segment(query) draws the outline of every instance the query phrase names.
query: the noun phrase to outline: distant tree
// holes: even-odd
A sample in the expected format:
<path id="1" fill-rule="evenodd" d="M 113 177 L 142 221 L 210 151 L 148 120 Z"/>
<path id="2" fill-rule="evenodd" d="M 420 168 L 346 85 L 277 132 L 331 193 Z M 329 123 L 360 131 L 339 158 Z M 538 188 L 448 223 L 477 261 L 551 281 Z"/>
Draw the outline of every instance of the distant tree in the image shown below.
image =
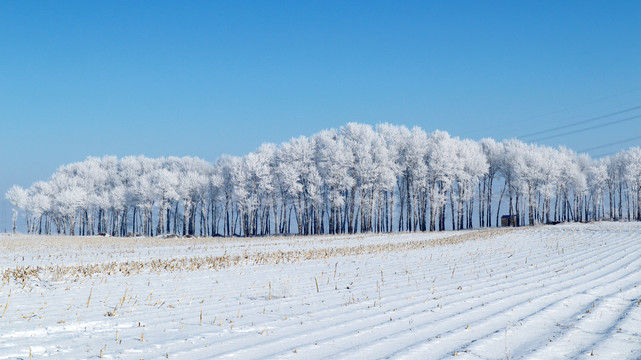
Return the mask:
<path id="1" fill-rule="evenodd" d="M 474 197 L 474 193 L 477 186 L 488 172 L 489 166 L 486 157 L 480 144 L 471 140 L 459 140 L 456 142 L 457 154 L 459 160 L 454 177 L 458 194 L 458 218 L 457 229 L 473 227 Z"/>
<path id="2" fill-rule="evenodd" d="M 456 144 L 447 132 L 437 130 L 429 136 L 427 144 L 427 152 L 425 156 L 428 169 L 428 178 L 430 190 L 430 230 L 435 230 L 436 222 L 438 218 L 438 230 L 445 230 L 445 222 L 447 199 L 449 193 L 455 177 L 455 169 L 457 162 Z M 455 206 L 450 202 L 451 207 Z"/>
<path id="3" fill-rule="evenodd" d="M 448 217 L 453 229 L 492 226 L 494 210 L 498 227 L 505 193 L 508 199 L 508 214 L 519 220 L 512 225 L 531 225 L 543 222 L 613 219 L 641 220 L 641 148 L 635 147 L 597 161 L 562 147 L 556 148 L 524 143 L 514 139 L 497 142 L 491 139 L 476 141 L 451 137 L 447 132 L 438 131 L 428 134 L 420 128 L 381 124 L 375 128 L 365 124 L 349 123 L 339 129 L 324 130 L 310 137 L 301 136 L 277 145 L 265 144 L 243 157 L 223 156 L 213 164 L 194 157 L 173 157 L 154 159 L 141 156 L 89 158 L 59 167 L 48 180 L 37 182 L 27 189 L 15 185 L 4 195 L 13 205 L 13 232 L 20 210 L 24 213 L 28 233 L 87 235 L 106 233 L 113 235 L 142 234 L 149 236 L 169 234 L 243 236 L 404 231 L 446 230 Z M 495 196 L 495 186 L 501 193 Z"/>
<path id="4" fill-rule="evenodd" d="M 345 143 L 343 137 L 339 134 L 337 130 L 326 130 L 319 133 L 313 137 L 315 157 L 315 164 L 322 182 L 320 193 L 325 203 L 325 208 L 324 212 L 328 218 L 328 233 L 333 234 L 344 232 L 344 227 L 343 216 L 344 212 L 343 208 L 346 203 L 347 193 L 355 186 L 355 181 L 350 172 L 350 167 L 354 160 L 352 152 Z"/>
<path id="5" fill-rule="evenodd" d="M 490 138 L 485 138 L 479 141 L 488 164 L 488 170 L 484 177 L 483 176 L 482 188 L 479 192 L 480 199 L 479 200 L 479 220 L 480 226 L 486 226 L 491 227 L 492 217 L 492 207 L 494 180 L 498 175 L 503 165 L 503 156 L 504 147 L 503 143 L 497 142 Z M 498 219 L 499 215 L 497 210 L 497 217 L 496 226 L 498 226 Z M 503 194 L 501 192 L 501 199 Z"/>
<path id="6" fill-rule="evenodd" d="M 13 185 L 6 193 L 5 198 L 14 206 L 13 211 L 13 215 L 12 219 L 13 223 L 12 232 L 16 234 L 16 224 L 19 210 L 24 210 L 27 204 L 28 198 L 27 191 L 23 188 L 17 185 Z"/>

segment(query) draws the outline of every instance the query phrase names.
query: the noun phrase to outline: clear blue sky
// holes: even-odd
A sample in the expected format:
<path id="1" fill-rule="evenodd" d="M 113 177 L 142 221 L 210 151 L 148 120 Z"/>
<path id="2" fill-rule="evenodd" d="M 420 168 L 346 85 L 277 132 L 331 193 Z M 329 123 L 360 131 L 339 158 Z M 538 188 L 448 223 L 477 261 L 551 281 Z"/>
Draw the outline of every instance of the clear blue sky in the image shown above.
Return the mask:
<path id="1" fill-rule="evenodd" d="M 387 1 L 295 1 L 287 2 L 201 1 L 135 1 L 1 1 L 0 6 L 0 148 L 1 232 L 10 220 L 10 208 L 3 195 L 12 184 L 27 185 L 47 178 L 61 164 L 82 160 L 89 155 L 197 156 L 213 162 L 223 153 L 242 155 L 255 149 L 263 142 L 280 142 L 352 121 L 374 124 L 384 122 L 421 127 L 429 132 L 439 128 L 459 137 L 504 139 L 615 112 L 641 105 L 641 1 Z M 561 144 L 579 150 L 641 135 L 640 118 L 590 131 L 540 142 L 549 145 Z M 596 155 L 640 144 L 638 140 L 592 151 Z M 625 113 L 629 116 L 641 114 L 639 109 Z"/>

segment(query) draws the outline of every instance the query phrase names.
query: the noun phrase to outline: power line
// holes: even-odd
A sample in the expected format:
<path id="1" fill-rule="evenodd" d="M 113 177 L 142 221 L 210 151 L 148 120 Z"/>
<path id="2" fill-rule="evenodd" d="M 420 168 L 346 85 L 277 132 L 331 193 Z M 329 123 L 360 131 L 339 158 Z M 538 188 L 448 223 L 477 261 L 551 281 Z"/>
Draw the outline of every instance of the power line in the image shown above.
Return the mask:
<path id="1" fill-rule="evenodd" d="M 538 142 L 544 140 L 546 140 L 563 136 L 570 135 L 598 128 L 603 127 L 636 119 L 641 117 L 641 115 L 638 115 L 630 117 L 601 124 L 585 128 L 567 132 L 562 133 L 541 138 L 530 140 L 532 142 Z"/>
<path id="2" fill-rule="evenodd" d="M 636 88 L 630 89 L 613 95 L 589 101 L 575 105 L 560 109 L 536 116 L 529 118 L 533 119 L 546 116 L 551 115 L 565 111 L 570 110 L 602 101 L 607 100 L 618 97 L 623 95 L 641 90 L 641 86 Z"/>
<path id="3" fill-rule="evenodd" d="M 634 140 L 641 139 L 641 136 L 637 136 L 635 137 L 634 137 L 606 144 L 589 148 L 578 151 L 580 153 L 582 153 L 598 149 L 600 149 L 615 145 L 617 145 L 629 142 Z"/>
<path id="4" fill-rule="evenodd" d="M 522 121 L 528 121 L 560 113 L 589 105 L 614 98 L 641 90 L 641 87 L 638 87 L 630 89 L 612 95 L 595 99 L 563 108 L 532 116 L 522 119 Z M 503 123 L 476 129 L 466 131 L 462 133 L 463 135 L 467 134 L 476 133 L 480 131 L 492 130 L 494 129 L 501 128 L 507 125 L 513 124 L 513 121 Z"/>
<path id="5" fill-rule="evenodd" d="M 598 159 L 618 153 L 618 151 L 610 151 L 612 152 L 604 153 L 593 156 L 593 158 Z"/>
<path id="6" fill-rule="evenodd" d="M 641 108 L 641 106 L 635 106 L 630 108 L 615 112 L 600 116 L 564 125 L 552 128 L 531 133 L 520 136 L 517 138 L 526 138 L 534 136 L 567 128 L 588 123 L 606 118 L 628 112 Z"/>

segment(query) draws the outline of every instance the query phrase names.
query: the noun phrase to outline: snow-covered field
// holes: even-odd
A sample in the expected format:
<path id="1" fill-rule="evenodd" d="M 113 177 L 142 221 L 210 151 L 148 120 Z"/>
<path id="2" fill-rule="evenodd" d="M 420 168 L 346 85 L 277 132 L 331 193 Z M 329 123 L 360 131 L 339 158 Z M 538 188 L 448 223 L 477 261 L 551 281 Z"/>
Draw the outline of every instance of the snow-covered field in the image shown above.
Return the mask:
<path id="1" fill-rule="evenodd" d="M 463 232 L 264 239 L 140 239 L 0 236 L 0 359 L 80 358 L 177 359 L 220 358 L 320 358 L 511 359 L 522 358 L 543 359 L 570 358 L 641 359 L 641 223 L 596 223 Z"/>

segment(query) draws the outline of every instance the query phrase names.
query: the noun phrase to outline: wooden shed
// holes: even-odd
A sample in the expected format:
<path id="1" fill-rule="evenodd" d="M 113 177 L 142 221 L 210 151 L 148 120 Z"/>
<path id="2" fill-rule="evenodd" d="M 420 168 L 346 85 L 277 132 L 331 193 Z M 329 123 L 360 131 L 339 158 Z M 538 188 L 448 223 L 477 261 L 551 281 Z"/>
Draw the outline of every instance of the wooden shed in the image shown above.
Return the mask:
<path id="1" fill-rule="evenodd" d="M 510 215 L 505 215 L 501 216 L 501 226 L 504 227 L 513 226 L 517 226 L 518 224 L 518 219 L 517 215 L 512 215 L 510 218 Z"/>

